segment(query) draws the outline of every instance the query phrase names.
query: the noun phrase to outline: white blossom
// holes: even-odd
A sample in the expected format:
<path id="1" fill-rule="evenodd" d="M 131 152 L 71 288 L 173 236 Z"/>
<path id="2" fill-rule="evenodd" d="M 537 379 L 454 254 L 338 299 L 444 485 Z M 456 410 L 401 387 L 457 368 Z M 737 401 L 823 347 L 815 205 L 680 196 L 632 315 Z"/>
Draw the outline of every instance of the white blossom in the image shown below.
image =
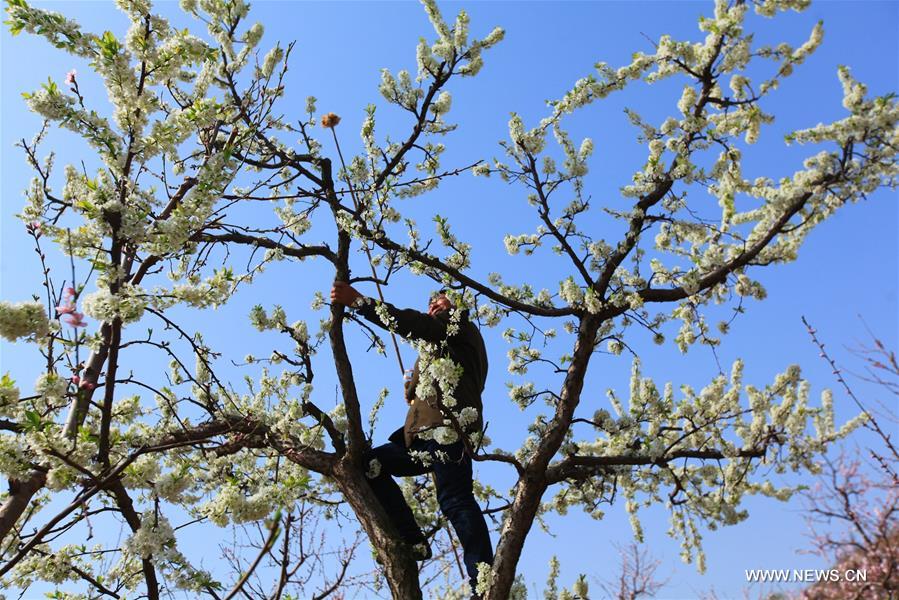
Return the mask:
<path id="1" fill-rule="evenodd" d="M 108 288 L 104 287 L 86 295 L 82 299 L 83 310 L 86 314 L 99 321 L 111 322 L 118 317 L 124 323 L 130 323 L 140 319 L 146 307 L 146 296 L 140 287 L 125 283 L 116 294 L 112 294 Z"/>
<path id="2" fill-rule="evenodd" d="M 0 301 L 0 336 L 12 342 L 16 341 L 21 338 L 32 336 L 36 338 L 41 338 L 49 333 L 49 321 L 46 314 L 46 309 L 38 302 L 25 302 L 14 304 L 4 301 Z"/>

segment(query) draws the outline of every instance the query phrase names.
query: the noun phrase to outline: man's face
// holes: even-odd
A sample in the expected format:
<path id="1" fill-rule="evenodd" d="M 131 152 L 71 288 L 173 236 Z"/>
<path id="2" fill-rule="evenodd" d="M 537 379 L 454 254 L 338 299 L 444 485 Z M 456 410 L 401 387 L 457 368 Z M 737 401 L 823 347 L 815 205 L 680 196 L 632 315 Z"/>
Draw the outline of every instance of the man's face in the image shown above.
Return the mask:
<path id="1" fill-rule="evenodd" d="M 430 299 L 428 307 L 428 313 L 430 316 L 434 316 L 441 312 L 449 310 L 452 306 L 450 301 L 445 294 L 437 294 Z"/>

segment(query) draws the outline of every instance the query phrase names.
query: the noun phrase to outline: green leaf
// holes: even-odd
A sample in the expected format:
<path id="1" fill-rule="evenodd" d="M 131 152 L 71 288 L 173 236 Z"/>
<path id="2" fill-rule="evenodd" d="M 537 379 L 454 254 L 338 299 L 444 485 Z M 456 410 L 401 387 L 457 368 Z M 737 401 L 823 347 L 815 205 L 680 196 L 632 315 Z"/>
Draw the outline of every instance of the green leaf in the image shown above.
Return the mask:
<path id="1" fill-rule="evenodd" d="M 91 442 L 95 443 L 99 441 L 99 436 L 91 431 L 88 427 L 82 426 L 78 428 L 79 440 L 86 443 Z"/>
<path id="2" fill-rule="evenodd" d="M 20 34 L 23 29 L 23 25 L 19 22 L 11 20 L 5 20 L 3 24 L 9 27 L 11 35 L 15 37 Z"/>
<path id="3" fill-rule="evenodd" d="M 100 50 L 103 57 L 109 60 L 111 60 L 115 58 L 119 52 L 120 48 L 118 41 L 115 36 L 111 31 L 105 31 L 101 37 L 94 37 L 95 41 Z"/>
<path id="4" fill-rule="evenodd" d="M 31 410 L 27 410 L 25 413 L 26 420 L 25 429 L 27 431 L 40 431 L 42 428 L 42 420 L 40 415 L 38 412 Z"/>
<path id="5" fill-rule="evenodd" d="M 104 272 L 107 268 L 106 263 L 101 260 L 97 259 L 88 260 L 96 270 L 100 272 Z"/>
<path id="6" fill-rule="evenodd" d="M 8 371 L 0 379 L 0 387 L 9 388 L 14 387 L 15 382 L 10 376 Z"/>
<path id="7" fill-rule="evenodd" d="M 310 475 L 299 476 L 291 475 L 284 480 L 284 485 L 291 489 L 304 489 L 309 487 L 309 483 L 311 479 Z"/>
<path id="8" fill-rule="evenodd" d="M 47 83 L 42 85 L 41 87 L 46 90 L 50 94 L 54 94 L 58 93 L 58 88 L 56 84 L 52 79 L 53 78 L 48 77 Z"/>

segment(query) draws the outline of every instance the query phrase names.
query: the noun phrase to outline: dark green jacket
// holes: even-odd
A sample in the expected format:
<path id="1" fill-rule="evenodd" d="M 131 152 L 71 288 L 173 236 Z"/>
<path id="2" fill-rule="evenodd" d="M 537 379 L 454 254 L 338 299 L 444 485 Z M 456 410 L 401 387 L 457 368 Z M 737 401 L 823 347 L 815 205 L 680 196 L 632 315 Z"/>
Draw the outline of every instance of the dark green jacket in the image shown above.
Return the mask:
<path id="1" fill-rule="evenodd" d="M 409 339 L 419 339 L 434 343 L 441 348 L 441 356 L 449 358 L 461 366 L 463 370 L 453 394 L 457 402 L 453 412 L 457 414 L 465 407 L 475 407 L 478 415 L 476 422 L 468 426 L 468 432 L 482 431 L 483 427 L 483 420 L 481 395 L 485 385 L 488 368 L 488 363 L 485 345 L 478 329 L 469 319 L 467 310 L 463 311 L 459 324 L 459 332 L 452 336 L 448 336 L 449 311 L 439 313 L 433 317 L 425 313 L 410 309 L 399 309 L 389 303 L 384 303 L 389 314 L 396 322 L 396 332 L 403 337 Z M 376 301 L 371 300 L 356 312 L 371 322 L 383 328 L 387 328 L 375 311 Z M 398 438 L 403 438 L 403 427 L 390 435 L 391 441 L 398 442 Z M 445 349 L 440 343 L 446 341 Z"/>

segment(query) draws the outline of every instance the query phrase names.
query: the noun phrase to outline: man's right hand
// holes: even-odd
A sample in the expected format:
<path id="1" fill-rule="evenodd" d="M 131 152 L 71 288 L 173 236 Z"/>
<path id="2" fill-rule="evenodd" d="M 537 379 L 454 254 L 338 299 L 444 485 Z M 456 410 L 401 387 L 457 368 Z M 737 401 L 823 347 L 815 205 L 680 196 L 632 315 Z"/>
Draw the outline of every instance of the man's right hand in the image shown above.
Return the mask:
<path id="1" fill-rule="evenodd" d="M 352 286 L 345 282 L 335 281 L 330 294 L 331 301 L 346 306 L 353 306 L 356 300 L 363 297 L 359 292 L 355 290 Z"/>

